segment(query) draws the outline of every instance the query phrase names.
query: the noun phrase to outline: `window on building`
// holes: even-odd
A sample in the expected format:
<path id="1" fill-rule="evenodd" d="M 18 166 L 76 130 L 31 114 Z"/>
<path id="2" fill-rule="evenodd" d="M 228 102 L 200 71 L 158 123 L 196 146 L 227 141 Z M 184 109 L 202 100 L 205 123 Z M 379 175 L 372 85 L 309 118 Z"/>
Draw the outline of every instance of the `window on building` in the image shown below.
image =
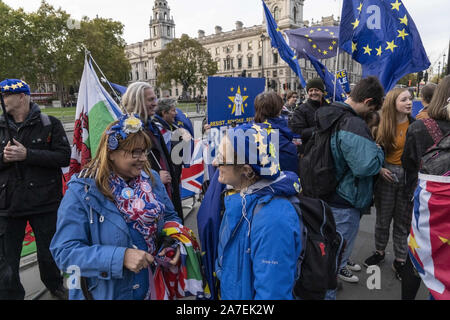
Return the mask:
<path id="1" fill-rule="evenodd" d="M 238 52 L 241 52 L 242 51 L 242 47 L 240 42 L 237 46 L 238 50 Z"/>
<path id="2" fill-rule="evenodd" d="M 177 87 L 176 89 L 176 95 L 178 98 L 179 95 L 179 91 Z"/>
<path id="3" fill-rule="evenodd" d="M 156 37 L 157 35 L 157 30 L 156 26 L 154 27 L 153 28 L 153 36 Z"/>
<path id="4" fill-rule="evenodd" d="M 253 57 L 248 57 L 248 68 L 252 68 L 253 66 Z"/>
<path id="5" fill-rule="evenodd" d="M 294 6 L 293 15 L 294 19 L 294 23 L 298 22 L 297 21 L 297 17 L 298 13 L 297 7 Z"/>
<path id="6" fill-rule="evenodd" d="M 238 58 L 237 62 L 238 60 L 237 64 L 238 62 L 238 69 L 242 69 L 242 58 Z"/>
<path id="7" fill-rule="evenodd" d="M 218 46 L 216 49 L 216 55 L 219 55 L 220 53 L 220 49 Z"/>
<path id="8" fill-rule="evenodd" d="M 131 71 L 129 75 L 129 80 L 132 81 L 133 79 L 133 75 Z"/>
<path id="9" fill-rule="evenodd" d="M 277 7 L 276 6 L 273 10 L 273 16 L 276 21 L 278 21 L 280 17 L 280 9 Z"/>
<path id="10" fill-rule="evenodd" d="M 252 73 L 248 73 L 247 76 L 248 78 L 252 78 Z"/>
<path id="11" fill-rule="evenodd" d="M 261 78 L 261 72 L 258 72 L 258 78 Z"/>
<path id="12" fill-rule="evenodd" d="M 273 72 L 273 76 L 275 79 L 278 75 L 278 74 L 277 70 L 274 70 Z"/>
<path id="13" fill-rule="evenodd" d="M 145 78 L 147 81 L 148 77 L 148 72 L 146 70 L 145 74 Z"/>
<path id="14" fill-rule="evenodd" d="M 171 29 L 169 25 L 167 28 L 167 36 L 170 37 L 171 35 Z"/>
<path id="15" fill-rule="evenodd" d="M 261 67 L 262 65 L 262 57 L 260 54 L 258 57 L 258 66 Z"/>
<path id="16" fill-rule="evenodd" d="M 139 80 L 139 72 L 136 72 L 136 80 Z"/>
<path id="17" fill-rule="evenodd" d="M 278 64 L 278 53 L 274 53 L 273 56 L 273 62 L 274 64 Z"/>

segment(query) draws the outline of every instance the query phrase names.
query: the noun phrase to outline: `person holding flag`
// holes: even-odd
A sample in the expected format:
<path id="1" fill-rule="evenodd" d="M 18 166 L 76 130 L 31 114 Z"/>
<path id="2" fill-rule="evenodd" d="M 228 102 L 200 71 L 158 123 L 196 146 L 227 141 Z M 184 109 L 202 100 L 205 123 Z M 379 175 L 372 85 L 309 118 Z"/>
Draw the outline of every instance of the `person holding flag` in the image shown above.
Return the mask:
<path id="1" fill-rule="evenodd" d="M 56 230 L 57 211 L 62 197 L 62 177 L 61 168 L 69 165 L 70 159 L 70 146 L 62 124 L 58 119 L 41 113 L 39 106 L 30 100 L 30 86 L 20 79 L 6 79 L 0 83 L 2 99 L 2 105 L 4 100 L 4 113 L 0 118 L 0 141 L 3 141 L 0 148 L 0 242 L 2 246 L 0 254 L 4 255 L 6 266 L 0 270 L 1 278 L 7 279 L 0 282 L 0 299 L 24 300 L 25 291 L 20 281 L 19 272 L 19 267 L 26 226 L 28 220 L 36 236 L 37 254 L 41 279 L 51 294 L 60 299 L 65 299 L 67 293 L 63 286 L 63 278 L 49 251 L 50 242 Z"/>

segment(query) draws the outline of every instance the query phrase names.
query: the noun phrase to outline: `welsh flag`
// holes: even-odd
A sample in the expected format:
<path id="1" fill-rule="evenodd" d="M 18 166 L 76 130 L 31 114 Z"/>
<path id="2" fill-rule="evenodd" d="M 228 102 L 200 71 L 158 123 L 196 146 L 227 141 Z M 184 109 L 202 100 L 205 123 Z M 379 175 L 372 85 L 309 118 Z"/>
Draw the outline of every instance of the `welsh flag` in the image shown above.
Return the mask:
<path id="1" fill-rule="evenodd" d="M 64 170 L 64 176 L 67 183 L 73 175 L 80 172 L 84 165 L 88 163 L 95 154 L 99 144 L 101 136 L 109 124 L 117 120 L 122 114 L 119 107 L 102 85 L 94 69 L 90 58 L 86 56 L 83 74 L 79 89 L 75 123 L 74 130 L 74 138 L 70 166 Z M 64 185 L 64 192 L 66 188 Z"/>

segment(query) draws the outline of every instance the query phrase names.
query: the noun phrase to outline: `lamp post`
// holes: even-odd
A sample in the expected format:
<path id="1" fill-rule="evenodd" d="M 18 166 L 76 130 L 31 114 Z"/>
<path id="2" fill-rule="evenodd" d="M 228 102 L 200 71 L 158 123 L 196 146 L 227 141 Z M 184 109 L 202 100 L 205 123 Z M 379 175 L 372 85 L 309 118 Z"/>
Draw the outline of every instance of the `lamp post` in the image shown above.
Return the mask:
<path id="1" fill-rule="evenodd" d="M 440 76 L 440 64 L 441 64 L 439 60 L 438 65 L 438 75 L 437 84 L 439 84 Z"/>
<path id="2" fill-rule="evenodd" d="M 444 53 L 443 57 L 442 72 L 443 77 L 444 77 L 446 73 L 444 73 L 445 62 L 446 54 Z M 448 74 L 448 69 L 447 71 Z M 447 67 L 448 68 L 448 64 Z"/>
<path id="3" fill-rule="evenodd" d="M 261 64 L 262 74 L 262 78 L 265 78 L 264 69 L 264 42 L 266 38 L 264 34 L 264 33 L 260 35 L 261 43 L 261 50 L 262 48 L 261 55 Z"/>

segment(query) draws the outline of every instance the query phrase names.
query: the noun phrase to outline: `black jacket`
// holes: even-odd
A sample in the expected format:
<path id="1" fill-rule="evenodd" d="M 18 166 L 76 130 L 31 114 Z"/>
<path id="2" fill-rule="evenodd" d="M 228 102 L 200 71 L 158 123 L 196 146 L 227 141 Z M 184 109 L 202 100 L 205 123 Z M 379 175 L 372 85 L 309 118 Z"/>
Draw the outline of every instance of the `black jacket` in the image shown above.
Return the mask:
<path id="1" fill-rule="evenodd" d="M 423 121 L 417 120 L 409 126 L 407 133 L 405 146 L 402 158 L 402 165 L 406 172 L 406 191 L 409 199 L 411 199 L 417 186 L 418 176 L 422 157 L 427 150 L 434 145 L 433 139 L 430 135 Z M 444 121 L 438 120 L 437 123 L 444 136 L 450 131 L 450 121 Z"/>
<path id="2" fill-rule="evenodd" d="M 9 123 L 13 137 L 27 148 L 27 158 L 16 166 L 15 163 L 3 163 L 3 151 L 8 142 L 8 135 L 4 116 L 0 116 L 0 216 L 19 217 L 44 213 L 56 212 L 62 197 L 62 176 L 61 167 L 67 167 L 70 163 L 71 149 L 62 124 L 59 120 L 53 117 L 41 114 L 40 108 L 33 102 L 30 106 L 30 112 L 24 122 L 18 128 L 10 116 Z"/>
<path id="3" fill-rule="evenodd" d="M 289 122 L 289 128 L 295 133 L 300 135 L 302 140 L 303 146 L 305 146 L 311 137 L 316 125 L 315 119 L 315 115 L 317 111 L 320 107 L 330 105 L 324 101 L 322 103 L 309 99 L 305 103 L 296 108 Z M 303 148 L 301 148 L 301 153 L 303 153 Z"/>

